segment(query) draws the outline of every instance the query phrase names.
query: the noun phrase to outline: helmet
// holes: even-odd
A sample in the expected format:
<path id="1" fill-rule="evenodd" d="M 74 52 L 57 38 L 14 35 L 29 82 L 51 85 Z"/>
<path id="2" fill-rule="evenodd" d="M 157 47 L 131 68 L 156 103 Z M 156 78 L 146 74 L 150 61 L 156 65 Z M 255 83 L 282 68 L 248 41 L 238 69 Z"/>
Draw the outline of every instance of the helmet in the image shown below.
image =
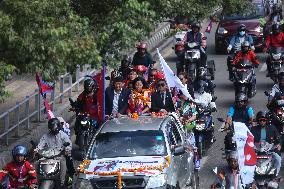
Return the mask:
<path id="1" fill-rule="evenodd" d="M 136 46 L 137 49 L 147 49 L 147 44 L 144 42 L 139 42 Z"/>
<path id="2" fill-rule="evenodd" d="M 250 47 L 250 43 L 247 41 L 245 41 L 241 44 L 241 48 L 243 53 L 247 53 L 249 51 Z"/>
<path id="3" fill-rule="evenodd" d="M 238 27 L 238 31 L 246 31 L 246 26 L 243 24 L 242 24 Z"/>
<path id="4" fill-rule="evenodd" d="M 61 128 L 61 123 L 58 118 L 53 118 L 49 120 L 48 123 L 48 128 L 51 134 L 55 135 L 58 134 Z"/>
<path id="5" fill-rule="evenodd" d="M 84 83 L 84 91 L 91 92 L 94 88 L 95 90 L 95 88 L 97 85 L 94 79 L 90 78 L 89 78 L 85 80 Z"/>
<path id="6" fill-rule="evenodd" d="M 137 72 L 146 72 L 147 71 L 147 67 L 143 65 L 137 65 L 133 67 L 133 71 L 134 70 Z"/>
<path id="7" fill-rule="evenodd" d="M 165 79 L 165 77 L 164 73 L 160 72 L 157 72 L 155 76 L 155 80 L 161 80 Z"/>
<path id="8" fill-rule="evenodd" d="M 203 94 L 205 91 L 205 87 L 206 89 L 207 83 L 205 81 L 201 80 L 199 80 L 197 84 L 197 91 L 199 94 Z"/>
<path id="9" fill-rule="evenodd" d="M 126 67 L 127 66 L 128 67 L 131 62 L 131 57 L 127 55 L 123 55 L 123 57 L 121 61 L 121 65 L 125 66 Z"/>
<path id="10" fill-rule="evenodd" d="M 197 21 L 194 21 L 193 23 L 192 21 L 191 28 L 196 28 L 200 29 L 201 28 L 201 24 Z"/>
<path id="11" fill-rule="evenodd" d="M 278 23 L 274 23 L 272 26 L 272 30 L 273 34 L 278 34 L 280 31 L 280 25 Z"/>
<path id="12" fill-rule="evenodd" d="M 248 101 L 248 99 L 247 95 L 243 93 L 238 93 L 240 94 L 237 94 L 235 98 L 235 102 L 246 101 Z"/>
<path id="13" fill-rule="evenodd" d="M 12 151 L 12 155 L 15 160 L 16 155 L 17 156 L 22 156 L 26 157 L 28 152 L 27 148 L 25 146 L 21 145 L 18 145 L 14 147 Z"/>
<path id="14" fill-rule="evenodd" d="M 207 73 L 207 69 L 203 67 L 200 67 L 197 71 L 197 77 L 200 78 L 205 78 Z"/>
<path id="15" fill-rule="evenodd" d="M 260 118 L 264 118 L 267 119 L 267 113 L 263 111 L 259 111 L 256 116 L 256 118 L 257 122 Z"/>

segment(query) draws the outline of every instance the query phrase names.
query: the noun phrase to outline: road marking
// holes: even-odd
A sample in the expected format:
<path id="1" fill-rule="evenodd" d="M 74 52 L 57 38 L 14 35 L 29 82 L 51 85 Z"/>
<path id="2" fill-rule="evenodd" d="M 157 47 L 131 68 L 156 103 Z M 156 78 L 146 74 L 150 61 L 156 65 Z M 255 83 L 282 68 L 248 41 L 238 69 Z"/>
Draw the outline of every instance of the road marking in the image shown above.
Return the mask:
<path id="1" fill-rule="evenodd" d="M 259 71 L 260 72 L 265 72 L 267 70 L 267 66 L 266 63 L 263 63 Z"/>

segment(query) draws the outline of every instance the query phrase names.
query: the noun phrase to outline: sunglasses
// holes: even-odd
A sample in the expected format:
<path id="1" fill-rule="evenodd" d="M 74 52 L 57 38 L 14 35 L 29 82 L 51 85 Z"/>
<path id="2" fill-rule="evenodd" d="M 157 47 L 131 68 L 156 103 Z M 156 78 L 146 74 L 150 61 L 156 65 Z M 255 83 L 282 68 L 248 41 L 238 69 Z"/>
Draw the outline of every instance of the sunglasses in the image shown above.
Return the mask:
<path id="1" fill-rule="evenodd" d="M 257 121 L 262 122 L 266 122 L 268 120 L 265 118 L 261 118 Z"/>
<path id="2" fill-rule="evenodd" d="M 185 78 L 180 78 L 178 79 L 183 80 Z"/>
<path id="3" fill-rule="evenodd" d="M 156 87 L 164 87 L 165 85 L 165 83 L 160 83 L 156 85 L 158 86 Z"/>
<path id="4" fill-rule="evenodd" d="M 244 28 L 243 30 L 239 30 L 242 31 L 246 31 Z"/>

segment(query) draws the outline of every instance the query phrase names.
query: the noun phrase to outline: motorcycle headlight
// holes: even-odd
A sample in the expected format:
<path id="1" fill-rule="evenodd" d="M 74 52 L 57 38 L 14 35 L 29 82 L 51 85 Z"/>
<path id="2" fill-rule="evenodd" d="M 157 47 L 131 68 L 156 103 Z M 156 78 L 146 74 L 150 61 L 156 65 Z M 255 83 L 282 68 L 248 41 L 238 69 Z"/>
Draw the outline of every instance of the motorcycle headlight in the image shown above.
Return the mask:
<path id="1" fill-rule="evenodd" d="M 279 60 L 281 57 L 281 53 L 272 53 L 272 56 L 274 60 Z"/>
<path id="2" fill-rule="evenodd" d="M 221 27 L 219 27 L 217 31 L 217 33 L 223 35 L 228 33 L 228 32 L 225 28 Z"/>
<path id="3" fill-rule="evenodd" d="M 260 33 L 263 32 L 263 28 L 261 26 L 257 26 L 256 28 L 252 30 L 252 31 Z"/>
<path id="4" fill-rule="evenodd" d="M 256 167 L 256 172 L 258 175 L 262 175 L 266 174 L 267 166 L 268 165 L 263 166 L 261 165 Z"/>
<path id="5" fill-rule="evenodd" d="M 199 51 L 195 51 L 193 54 L 192 58 L 195 59 L 199 59 L 200 57 L 200 52 Z"/>
<path id="6" fill-rule="evenodd" d="M 146 189 L 150 189 L 162 187 L 166 184 L 166 175 L 164 174 L 158 174 L 160 175 L 152 176 L 150 177 L 146 186 Z"/>
<path id="7" fill-rule="evenodd" d="M 93 189 L 92 185 L 90 181 L 91 180 L 85 179 L 78 179 L 75 185 L 75 188 L 80 188 L 89 189 Z"/>
<path id="8" fill-rule="evenodd" d="M 205 129 L 205 123 L 200 123 L 202 124 L 196 124 L 196 130 L 200 130 L 198 131 L 203 130 Z"/>

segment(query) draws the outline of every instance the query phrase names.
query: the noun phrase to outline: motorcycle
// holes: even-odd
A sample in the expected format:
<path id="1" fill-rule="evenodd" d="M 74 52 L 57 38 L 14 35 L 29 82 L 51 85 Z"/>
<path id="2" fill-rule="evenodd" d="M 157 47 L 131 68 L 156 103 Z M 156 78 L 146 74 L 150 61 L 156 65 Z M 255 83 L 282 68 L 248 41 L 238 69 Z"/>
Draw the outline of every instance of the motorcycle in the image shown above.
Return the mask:
<path id="1" fill-rule="evenodd" d="M 186 38 L 187 31 L 179 31 L 181 32 L 177 32 L 174 37 L 174 46 L 173 48 L 177 57 L 181 58 L 183 56 L 184 52 L 184 45 Z"/>
<path id="2" fill-rule="evenodd" d="M 265 188 L 270 185 L 275 186 L 275 189 L 279 188 L 279 184 L 276 177 L 276 171 L 275 162 L 273 156 L 273 151 L 276 145 L 265 142 L 259 142 L 261 143 L 255 145 L 255 150 L 257 154 L 257 163 L 255 171 L 255 180 L 258 186 L 258 188 Z"/>
<path id="3" fill-rule="evenodd" d="M 210 147 L 212 143 L 212 140 L 214 140 L 213 135 L 214 130 L 213 125 L 214 125 L 213 122 L 211 114 L 211 108 L 207 107 L 199 106 L 198 104 L 197 109 L 198 115 L 196 120 L 196 124 L 193 130 L 195 137 L 196 145 L 198 149 L 199 158 L 201 159 L 205 154 L 206 152 Z"/>
<path id="4" fill-rule="evenodd" d="M 37 166 L 36 168 L 39 186 L 38 188 L 41 189 L 56 189 L 61 187 L 61 175 L 66 175 L 66 179 L 67 178 L 67 174 L 62 172 L 67 170 L 66 169 L 65 161 L 62 161 L 64 157 L 64 150 L 60 149 L 50 148 L 46 148 L 44 149 L 39 151 L 38 154 Z M 70 143 L 63 143 L 64 147 L 66 147 L 70 145 Z M 62 165 L 62 162 L 64 162 L 64 165 Z M 32 144 L 34 145 L 33 141 Z"/>
<path id="5" fill-rule="evenodd" d="M 76 137 L 76 142 L 75 142 L 84 153 L 86 153 L 88 148 L 89 143 L 93 137 L 96 131 L 96 127 L 97 123 L 93 123 L 93 120 L 90 119 L 89 114 L 79 112 L 77 103 L 75 102 L 70 98 L 69 97 L 70 104 L 72 108 L 72 111 L 75 111 L 76 113 L 75 129 Z"/>
<path id="6" fill-rule="evenodd" d="M 269 55 L 270 64 L 271 66 L 271 70 L 268 69 L 268 74 L 271 79 L 276 83 L 278 82 L 278 73 L 282 72 L 284 71 L 283 62 L 283 48 L 281 47 L 273 47 L 275 48 L 271 48 Z"/>
<path id="7" fill-rule="evenodd" d="M 184 63 L 185 69 L 188 74 L 188 76 L 194 79 L 195 79 L 196 75 L 196 69 L 200 63 L 201 59 L 200 45 L 198 43 L 194 42 L 190 43 L 186 43 L 185 46 L 184 59 Z"/>
<path id="8" fill-rule="evenodd" d="M 252 98 L 256 93 L 256 88 L 255 90 L 256 85 L 254 68 L 253 64 L 248 59 L 244 58 L 237 64 L 237 65 L 233 67 L 233 72 L 234 78 L 233 83 L 234 81 L 235 95 L 236 95 L 240 93 L 244 93 L 245 94 L 250 98 Z"/>
<path id="9" fill-rule="evenodd" d="M 198 81 L 202 80 L 206 82 L 207 83 L 207 87 L 205 88 L 205 92 L 210 93 L 212 97 L 213 96 L 214 96 L 216 85 L 213 83 L 212 74 L 207 73 L 210 72 L 208 68 L 202 67 L 201 67 L 197 69 L 197 74 L 196 78 L 195 83 L 198 83 Z M 195 90 L 197 90 L 197 88 L 195 85 Z"/>

